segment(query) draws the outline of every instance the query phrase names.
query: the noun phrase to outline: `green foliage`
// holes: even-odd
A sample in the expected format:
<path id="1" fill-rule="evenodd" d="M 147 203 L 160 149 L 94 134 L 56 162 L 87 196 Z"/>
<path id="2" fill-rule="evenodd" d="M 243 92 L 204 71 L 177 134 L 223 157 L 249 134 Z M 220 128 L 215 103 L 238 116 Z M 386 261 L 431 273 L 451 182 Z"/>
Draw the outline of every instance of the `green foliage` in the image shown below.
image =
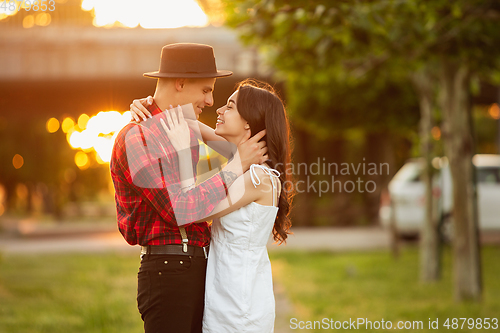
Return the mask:
<path id="1" fill-rule="evenodd" d="M 299 1 L 267 0 L 261 1 L 239 0 L 226 3 L 227 25 L 237 28 L 244 42 L 259 46 L 288 85 L 290 113 L 294 121 L 315 133 L 325 133 L 353 126 L 359 126 L 372 130 L 406 130 L 415 126 L 418 115 L 415 109 L 416 102 L 408 78 L 412 72 L 425 65 L 451 61 L 466 62 L 473 71 L 489 78 L 498 77 L 500 42 L 500 2 L 493 0 L 442 0 L 428 1 L 424 0 L 406 1 L 389 0 L 371 1 Z"/>
<path id="2" fill-rule="evenodd" d="M 417 95 L 423 95 L 413 87 L 414 73 L 421 72 L 429 81 L 427 87 L 433 97 L 439 90 L 439 77 L 443 69 L 465 67 L 471 75 L 473 81 L 466 81 L 472 93 L 478 94 L 481 81 L 486 79 L 500 83 L 500 52 L 500 3 L 495 0 L 354 0 L 314 0 L 310 1 L 286 0 L 236 0 L 225 3 L 226 24 L 236 29 L 244 42 L 258 47 L 276 71 L 276 76 L 285 82 L 287 90 L 286 102 L 292 125 L 301 133 L 305 133 L 317 140 L 346 140 L 344 152 L 337 149 L 334 156 L 340 160 L 346 160 L 347 151 L 358 149 L 349 139 L 348 134 L 350 130 L 360 130 L 367 136 L 381 134 L 391 138 L 385 142 L 387 155 L 378 150 L 369 156 L 371 160 L 381 159 L 390 160 L 392 156 L 401 161 L 407 158 L 408 149 L 401 150 L 403 141 L 417 143 L 419 112 Z M 302 136 L 296 147 L 307 145 L 302 149 L 305 162 L 313 162 L 309 153 L 313 140 L 305 140 Z M 365 140 L 364 155 L 376 151 L 376 143 Z M 331 146 L 320 146 L 321 154 L 333 150 Z M 414 154 L 420 154 L 418 147 L 414 147 Z M 387 178 L 379 180 L 382 187 Z M 439 123 L 439 115 L 434 118 Z"/>
<path id="3" fill-rule="evenodd" d="M 369 7 L 342 2 L 313 1 L 306 4 L 300 1 L 234 1 L 226 5 L 227 24 L 238 29 L 243 40 L 254 45 L 258 45 L 287 84 L 289 111 L 295 125 L 306 129 L 310 132 L 322 136 L 338 132 L 351 127 L 360 127 L 372 131 L 386 131 L 405 132 L 409 128 L 415 128 L 418 117 L 417 103 L 409 82 L 403 72 L 393 63 L 388 63 L 384 45 L 379 43 L 373 37 L 373 21 L 380 17 L 372 17 Z M 381 23 L 376 23 L 380 34 L 387 34 L 386 28 Z"/>

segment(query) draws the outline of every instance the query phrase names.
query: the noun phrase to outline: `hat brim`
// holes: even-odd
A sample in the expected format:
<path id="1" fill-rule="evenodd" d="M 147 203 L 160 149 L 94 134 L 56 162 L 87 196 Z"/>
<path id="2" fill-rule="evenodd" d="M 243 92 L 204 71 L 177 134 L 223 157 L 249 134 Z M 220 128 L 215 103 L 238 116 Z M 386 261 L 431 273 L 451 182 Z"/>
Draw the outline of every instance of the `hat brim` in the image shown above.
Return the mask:
<path id="1" fill-rule="evenodd" d="M 219 70 L 215 74 L 214 72 L 210 73 L 162 73 L 158 71 L 152 72 L 148 72 L 143 74 L 144 77 L 153 78 L 212 78 L 223 77 L 232 76 L 233 72 L 225 70 Z"/>

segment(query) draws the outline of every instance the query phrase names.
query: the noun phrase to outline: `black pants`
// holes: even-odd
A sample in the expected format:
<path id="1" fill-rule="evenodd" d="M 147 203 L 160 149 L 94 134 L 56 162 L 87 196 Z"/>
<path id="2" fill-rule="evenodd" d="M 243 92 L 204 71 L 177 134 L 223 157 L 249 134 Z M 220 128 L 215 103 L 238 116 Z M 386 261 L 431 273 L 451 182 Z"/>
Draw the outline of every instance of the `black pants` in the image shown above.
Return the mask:
<path id="1" fill-rule="evenodd" d="M 204 303 L 206 267 L 207 260 L 203 257 L 176 255 L 143 255 L 138 275 L 138 293 L 137 298 L 138 308 L 144 323 L 145 333 L 201 333 Z"/>

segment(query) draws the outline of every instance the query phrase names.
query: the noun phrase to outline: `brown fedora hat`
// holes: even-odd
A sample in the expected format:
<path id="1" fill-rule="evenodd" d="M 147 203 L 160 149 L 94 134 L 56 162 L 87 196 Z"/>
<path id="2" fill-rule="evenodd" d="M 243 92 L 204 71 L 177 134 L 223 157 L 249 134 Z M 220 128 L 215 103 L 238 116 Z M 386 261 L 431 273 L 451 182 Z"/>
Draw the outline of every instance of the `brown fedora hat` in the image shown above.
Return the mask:
<path id="1" fill-rule="evenodd" d="M 233 74 L 231 71 L 223 70 L 217 70 L 213 49 L 211 46 L 202 44 L 188 43 L 168 44 L 162 48 L 160 67 L 159 71 L 144 73 L 144 77 L 157 78 L 212 78 L 229 76 Z"/>

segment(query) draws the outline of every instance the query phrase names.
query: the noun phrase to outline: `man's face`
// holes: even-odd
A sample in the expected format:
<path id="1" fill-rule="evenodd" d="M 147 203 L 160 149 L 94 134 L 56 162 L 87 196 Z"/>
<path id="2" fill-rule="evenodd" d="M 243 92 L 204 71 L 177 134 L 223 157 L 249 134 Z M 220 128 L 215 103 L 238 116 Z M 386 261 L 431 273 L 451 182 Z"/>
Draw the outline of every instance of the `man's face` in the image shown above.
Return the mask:
<path id="1" fill-rule="evenodd" d="M 180 105 L 188 104 L 192 104 L 193 106 L 196 117 L 198 119 L 204 107 L 213 105 L 213 92 L 216 79 L 214 78 L 202 78 L 198 79 L 186 79 L 184 82 L 184 86 L 180 96 L 179 96 L 181 101 Z"/>

